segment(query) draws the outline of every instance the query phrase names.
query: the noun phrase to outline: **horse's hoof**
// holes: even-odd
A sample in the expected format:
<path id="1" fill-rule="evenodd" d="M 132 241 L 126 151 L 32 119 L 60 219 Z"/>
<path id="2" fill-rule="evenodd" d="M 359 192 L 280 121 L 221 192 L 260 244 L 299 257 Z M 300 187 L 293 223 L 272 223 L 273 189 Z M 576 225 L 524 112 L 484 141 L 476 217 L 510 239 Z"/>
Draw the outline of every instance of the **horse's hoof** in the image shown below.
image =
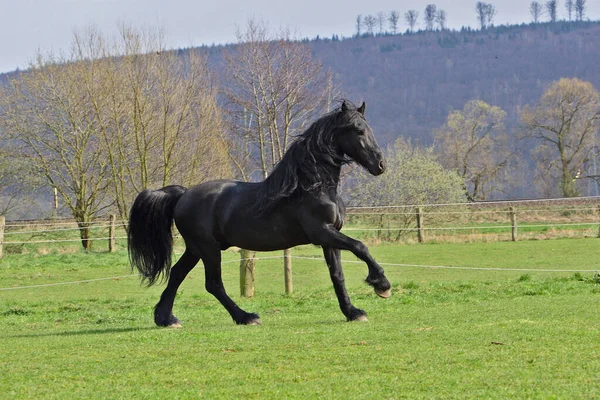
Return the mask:
<path id="1" fill-rule="evenodd" d="M 375 291 L 376 293 L 379 297 L 387 299 L 388 298 L 391 296 L 391 289 L 388 289 L 384 291 Z"/>
<path id="2" fill-rule="evenodd" d="M 247 324 L 248 325 L 254 325 L 258 326 L 262 325 L 262 323 L 260 319 L 252 319 L 254 320 L 250 320 Z"/>
<path id="3" fill-rule="evenodd" d="M 171 324 L 167 326 L 167 328 L 171 328 L 176 329 L 182 328 L 182 323 L 181 325 L 180 321 L 178 321 L 176 322 Z"/>
<path id="4" fill-rule="evenodd" d="M 360 316 L 353 320 L 353 321 L 358 322 L 368 322 L 368 319 L 366 315 L 360 315 Z"/>

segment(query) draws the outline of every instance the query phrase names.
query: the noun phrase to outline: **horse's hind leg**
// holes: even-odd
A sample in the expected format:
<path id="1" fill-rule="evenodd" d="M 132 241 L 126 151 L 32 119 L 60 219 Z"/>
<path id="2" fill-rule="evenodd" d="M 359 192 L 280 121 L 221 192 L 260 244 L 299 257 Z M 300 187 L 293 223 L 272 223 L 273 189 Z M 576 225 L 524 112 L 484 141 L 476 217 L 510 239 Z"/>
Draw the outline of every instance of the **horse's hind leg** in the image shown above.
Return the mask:
<path id="1" fill-rule="evenodd" d="M 192 253 L 192 252 L 187 249 L 171 270 L 169 280 L 167 286 L 163 292 L 159 301 L 155 307 L 154 313 L 155 323 L 159 326 L 181 327 L 180 321 L 173 315 L 172 310 L 177 290 L 187 275 L 194 267 L 196 265 L 200 258 Z"/>
<path id="2" fill-rule="evenodd" d="M 201 247 L 202 258 L 205 268 L 206 285 L 206 290 L 217 298 L 221 304 L 225 307 L 230 314 L 236 324 L 241 325 L 260 325 L 261 323 L 258 315 L 254 313 L 249 313 L 241 309 L 237 305 L 227 294 L 223 285 L 221 269 L 221 252 L 218 244 L 210 245 L 207 244 Z"/>

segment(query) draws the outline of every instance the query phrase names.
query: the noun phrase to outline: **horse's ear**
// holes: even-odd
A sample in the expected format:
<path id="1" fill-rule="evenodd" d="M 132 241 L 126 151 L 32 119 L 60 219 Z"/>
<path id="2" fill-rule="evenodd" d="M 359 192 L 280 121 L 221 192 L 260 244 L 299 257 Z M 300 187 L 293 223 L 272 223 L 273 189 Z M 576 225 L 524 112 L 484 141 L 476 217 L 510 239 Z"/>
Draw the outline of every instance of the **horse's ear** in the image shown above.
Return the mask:
<path id="1" fill-rule="evenodd" d="M 348 107 L 345 101 L 343 101 L 341 106 L 341 110 L 343 113 L 348 111 Z"/>
<path id="2" fill-rule="evenodd" d="M 366 103 L 363 101 L 362 105 L 357 109 L 358 112 L 364 116 L 365 111 L 366 107 Z"/>

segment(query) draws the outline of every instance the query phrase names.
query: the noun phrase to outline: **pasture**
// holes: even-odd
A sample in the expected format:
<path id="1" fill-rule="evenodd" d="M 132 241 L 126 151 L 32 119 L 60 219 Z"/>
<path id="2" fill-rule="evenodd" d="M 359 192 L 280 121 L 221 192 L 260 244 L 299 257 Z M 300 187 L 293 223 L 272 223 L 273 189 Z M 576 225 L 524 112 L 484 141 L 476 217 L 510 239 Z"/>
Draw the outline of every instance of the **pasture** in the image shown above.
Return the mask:
<path id="1" fill-rule="evenodd" d="M 130 276 L 126 251 L 86 253 L 10 254 L 0 261 L 0 288 L 14 288 L 0 291 L 0 320 L 3 330 L 0 346 L 0 392 L 3 398 L 341 398 L 589 398 L 600 397 L 600 332 L 597 315 L 600 296 L 600 281 L 593 271 L 600 270 L 600 242 L 594 238 L 482 243 L 450 243 L 417 245 L 385 244 L 370 247 L 374 257 L 381 262 L 394 289 L 391 299 L 380 299 L 363 281 L 368 270 L 349 253 L 343 254 L 346 283 L 354 304 L 368 312 L 369 322 L 347 323 L 340 310 L 324 263 L 319 249 L 308 245 L 294 250 L 294 278 L 294 294 L 283 295 L 283 260 L 267 259 L 257 262 L 255 298 L 239 298 L 237 253 L 224 251 L 224 284 L 240 307 L 260 314 L 263 326 L 236 326 L 218 301 L 205 292 L 202 266 L 195 268 L 179 290 L 174 310 L 183 323 L 183 329 L 156 328 L 151 313 L 163 286 L 142 288 L 137 277 Z M 51 286 L 41 285 L 90 280 L 85 283 Z M 590 272 L 544 272 L 540 270 L 585 270 Z M 439 266 L 489 269 L 429 268 Z M 259 257 L 279 255 L 260 252 Z"/>

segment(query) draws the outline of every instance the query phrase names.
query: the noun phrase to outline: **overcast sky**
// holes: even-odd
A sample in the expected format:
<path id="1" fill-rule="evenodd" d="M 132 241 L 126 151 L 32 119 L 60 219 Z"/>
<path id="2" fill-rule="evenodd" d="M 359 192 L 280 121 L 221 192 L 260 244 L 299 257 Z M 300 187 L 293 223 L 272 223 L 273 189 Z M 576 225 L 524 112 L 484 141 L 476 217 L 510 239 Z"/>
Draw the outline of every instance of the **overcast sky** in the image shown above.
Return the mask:
<path id="1" fill-rule="evenodd" d="M 476 0 L 350 0 L 343 1 L 323 0 L 284 1 L 264 0 L 219 0 L 213 1 L 194 0 L 0 0 L 0 73 L 26 67 L 39 50 L 43 52 L 68 50 L 74 30 L 81 30 L 90 25 L 98 27 L 101 32 L 110 35 L 114 33 L 118 24 L 124 22 L 140 28 L 151 28 L 160 25 L 165 28 L 168 43 L 174 48 L 216 43 L 234 42 L 236 25 L 243 26 L 250 17 L 267 21 L 272 28 L 288 27 L 302 37 L 329 37 L 333 34 L 349 37 L 355 31 L 355 16 L 398 10 L 402 16 L 408 9 L 417 9 L 422 16 L 425 5 L 432 3 L 447 11 L 448 27 L 458 29 L 462 26 L 478 27 L 474 9 Z M 530 22 L 529 0 L 487 0 L 497 8 L 496 24 Z M 595 20 L 600 20 L 600 0 L 588 0 L 586 17 Z M 559 18 L 565 18 L 564 0 L 559 0 Z M 407 26 L 401 18 L 401 31 L 405 30 Z"/>

